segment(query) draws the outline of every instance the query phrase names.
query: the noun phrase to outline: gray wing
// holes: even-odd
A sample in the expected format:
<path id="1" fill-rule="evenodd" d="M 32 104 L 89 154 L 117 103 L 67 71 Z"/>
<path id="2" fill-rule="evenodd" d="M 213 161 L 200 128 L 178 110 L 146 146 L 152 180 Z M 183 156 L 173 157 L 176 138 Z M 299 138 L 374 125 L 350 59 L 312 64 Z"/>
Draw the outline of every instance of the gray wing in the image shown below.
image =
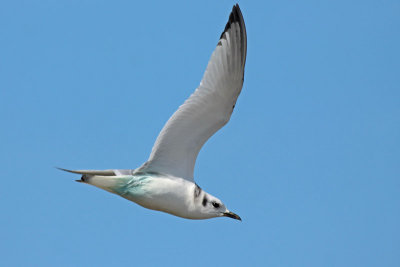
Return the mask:
<path id="1" fill-rule="evenodd" d="M 141 167 L 139 171 L 153 171 L 167 174 L 193 181 L 193 174 L 196 158 L 202 146 L 212 135 L 226 124 L 230 118 L 243 85 L 247 46 L 247 41 L 245 25 L 239 6 L 236 4 L 233 8 L 228 21 L 215 50 L 212 55 L 207 67 L 200 85 L 190 97 L 179 108 L 167 122 L 157 138 L 148 161 Z"/>

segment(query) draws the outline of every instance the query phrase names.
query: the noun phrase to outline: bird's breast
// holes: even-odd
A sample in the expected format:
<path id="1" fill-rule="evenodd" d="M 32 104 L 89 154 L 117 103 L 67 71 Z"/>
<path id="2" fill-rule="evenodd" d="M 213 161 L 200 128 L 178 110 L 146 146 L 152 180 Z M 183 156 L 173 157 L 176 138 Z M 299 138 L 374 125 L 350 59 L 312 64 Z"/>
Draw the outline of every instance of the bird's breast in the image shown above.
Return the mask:
<path id="1" fill-rule="evenodd" d="M 185 216 L 193 205 L 192 194 L 193 188 L 193 184 L 183 179 L 177 178 L 159 176 L 155 177 L 148 175 L 139 177 L 132 176 L 132 179 L 123 186 L 115 190 L 117 194 L 146 208 L 170 213 L 178 216 L 185 217 Z"/>

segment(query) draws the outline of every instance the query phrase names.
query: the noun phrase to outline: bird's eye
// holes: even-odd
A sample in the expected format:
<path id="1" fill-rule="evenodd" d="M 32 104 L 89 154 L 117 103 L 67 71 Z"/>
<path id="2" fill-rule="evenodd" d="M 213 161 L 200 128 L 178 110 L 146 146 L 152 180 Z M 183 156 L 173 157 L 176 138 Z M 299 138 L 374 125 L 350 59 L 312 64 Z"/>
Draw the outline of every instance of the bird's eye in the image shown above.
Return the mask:
<path id="1" fill-rule="evenodd" d="M 216 202 L 212 202 L 213 207 L 218 208 L 220 207 L 220 204 Z"/>

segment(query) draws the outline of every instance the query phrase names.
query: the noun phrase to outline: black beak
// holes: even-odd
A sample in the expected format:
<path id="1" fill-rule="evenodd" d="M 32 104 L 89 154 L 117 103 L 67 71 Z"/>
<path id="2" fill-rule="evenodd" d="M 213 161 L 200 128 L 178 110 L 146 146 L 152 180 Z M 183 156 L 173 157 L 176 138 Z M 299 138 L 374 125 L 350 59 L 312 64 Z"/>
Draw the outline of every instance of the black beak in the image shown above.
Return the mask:
<path id="1" fill-rule="evenodd" d="M 242 221 L 241 220 L 241 219 L 238 215 L 234 213 L 229 211 L 230 212 L 225 212 L 224 211 L 223 216 L 228 217 Z"/>

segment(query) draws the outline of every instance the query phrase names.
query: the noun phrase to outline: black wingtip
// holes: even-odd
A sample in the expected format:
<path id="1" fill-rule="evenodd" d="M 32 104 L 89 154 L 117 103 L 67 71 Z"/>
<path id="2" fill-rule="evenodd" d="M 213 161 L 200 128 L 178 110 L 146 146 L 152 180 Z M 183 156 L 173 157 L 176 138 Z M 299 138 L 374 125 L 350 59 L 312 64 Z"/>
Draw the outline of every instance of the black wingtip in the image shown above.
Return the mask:
<path id="1" fill-rule="evenodd" d="M 231 14 L 230 12 L 229 18 L 224 30 L 221 34 L 220 39 L 222 39 L 225 32 L 227 32 L 230 28 L 232 23 L 238 22 L 240 26 L 242 22 L 241 17 L 242 17 L 241 12 L 241 11 L 238 4 L 235 4 L 232 9 Z"/>

